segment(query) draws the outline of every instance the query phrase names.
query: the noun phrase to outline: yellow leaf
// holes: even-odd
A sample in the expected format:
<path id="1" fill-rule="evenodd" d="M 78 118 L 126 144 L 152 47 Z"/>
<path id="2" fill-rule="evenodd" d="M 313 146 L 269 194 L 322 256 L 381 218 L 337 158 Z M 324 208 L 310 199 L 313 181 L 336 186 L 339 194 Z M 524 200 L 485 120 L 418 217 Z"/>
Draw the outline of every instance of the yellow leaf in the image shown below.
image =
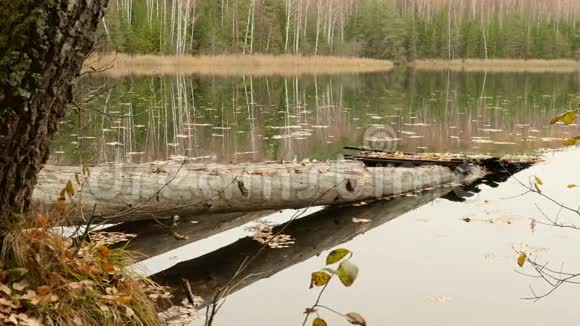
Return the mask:
<path id="1" fill-rule="evenodd" d="M 345 261 L 341 262 L 337 271 L 340 280 L 345 286 L 349 287 L 353 284 L 356 279 L 358 275 L 358 267 L 354 264 L 349 261 Z"/>
<path id="2" fill-rule="evenodd" d="M 564 113 L 563 113 L 553 118 L 550 122 L 550 124 L 554 124 L 560 121 L 561 121 L 567 125 L 568 125 L 574 122 L 575 118 L 576 120 L 577 112 L 575 111 L 569 111 Z"/>
<path id="3" fill-rule="evenodd" d="M 69 180 L 66 184 L 64 189 L 65 191 L 69 196 L 69 197 L 73 197 L 75 194 L 75 192 L 73 184 L 71 180 Z"/>
<path id="4" fill-rule="evenodd" d="M 350 253 L 350 251 L 346 249 L 336 249 L 329 253 L 329 254 L 326 259 L 326 265 L 334 264 L 334 263 L 338 262 L 342 259 L 348 254 Z"/>
<path id="5" fill-rule="evenodd" d="M 538 193 L 542 193 L 541 189 L 540 189 L 538 184 L 536 183 L 535 182 L 534 186 L 536 190 Z"/>
<path id="6" fill-rule="evenodd" d="M 575 188 L 578 186 L 575 184 L 569 184 L 567 187 L 570 189 Z"/>
<path id="7" fill-rule="evenodd" d="M 554 124 L 558 122 L 561 118 L 561 116 L 557 116 L 553 118 L 550 122 L 550 124 Z"/>
<path id="8" fill-rule="evenodd" d="M 571 124 L 575 121 L 577 114 L 577 112 L 575 111 L 568 111 L 570 112 L 566 112 L 561 120 L 567 125 Z"/>
<path id="9" fill-rule="evenodd" d="M 326 284 L 330 281 L 331 277 L 331 275 L 325 272 L 319 271 L 318 272 L 314 272 L 311 274 L 311 278 L 310 289 L 314 286 L 320 287 Z"/>
<path id="10" fill-rule="evenodd" d="M 563 141 L 563 145 L 566 146 L 572 146 L 576 144 L 577 142 L 577 140 L 573 138 L 569 139 L 567 139 Z"/>
<path id="11" fill-rule="evenodd" d="M 517 263 L 519 267 L 523 267 L 524 263 L 526 262 L 527 256 L 525 253 L 521 253 L 517 260 Z"/>
<path id="12" fill-rule="evenodd" d="M 320 318 L 316 318 L 316 320 L 315 318 L 312 325 L 315 326 L 327 326 L 327 325 L 326 321 Z"/>
<path id="13" fill-rule="evenodd" d="M 535 182 L 540 185 L 543 185 L 543 182 L 539 177 L 535 176 Z"/>
<path id="14" fill-rule="evenodd" d="M 89 167 L 86 163 L 82 165 L 82 174 L 85 176 L 90 176 L 90 172 Z"/>
<path id="15" fill-rule="evenodd" d="M 354 325 L 366 326 L 366 322 L 364 318 L 359 314 L 355 312 L 351 312 L 344 315 L 348 322 Z"/>

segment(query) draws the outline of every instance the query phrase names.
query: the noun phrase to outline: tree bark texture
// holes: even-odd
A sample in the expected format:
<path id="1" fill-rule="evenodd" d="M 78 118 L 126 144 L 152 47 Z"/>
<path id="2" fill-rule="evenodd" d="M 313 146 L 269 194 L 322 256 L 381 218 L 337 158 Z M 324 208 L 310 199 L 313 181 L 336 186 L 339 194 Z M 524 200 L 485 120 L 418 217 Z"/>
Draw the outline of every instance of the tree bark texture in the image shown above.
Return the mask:
<path id="1" fill-rule="evenodd" d="M 94 212 L 94 222 L 125 222 L 134 220 L 169 219 L 176 215 L 187 216 L 191 214 L 260 211 L 264 210 L 298 208 L 320 205 L 334 205 L 373 200 L 408 192 L 419 191 L 451 184 L 457 185 L 468 184 L 486 175 L 485 169 L 471 164 L 462 170 L 439 166 L 399 167 L 368 167 L 356 160 L 324 163 L 271 163 L 249 164 L 208 164 L 165 162 L 131 165 L 107 165 L 90 168 L 90 176 L 83 177 L 82 188 L 75 180 L 79 180 L 80 168 L 73 167 L 46 166 L 39 176 L 39 183 L 33 195 L 35 202 L 46 205 L 54 203 L 67 182 L 71 181 L 77 189 L 71 203 L 82 206 L 85 213 Z M 85 223 L 77 218 L 69 223 Z"/>
<path id="2" fill-rule="evenodd" d="M 48 156 L 50 143 L 64 114 L 66 106 L 72 99 L 72 89 L 81 69 L 82 63 L 93 47 L 98 24 L 103 14 L 107 0 L 0 0 L 0 73 L 0 219 L 25 211 L 28 207 L 37 176 Z"/>

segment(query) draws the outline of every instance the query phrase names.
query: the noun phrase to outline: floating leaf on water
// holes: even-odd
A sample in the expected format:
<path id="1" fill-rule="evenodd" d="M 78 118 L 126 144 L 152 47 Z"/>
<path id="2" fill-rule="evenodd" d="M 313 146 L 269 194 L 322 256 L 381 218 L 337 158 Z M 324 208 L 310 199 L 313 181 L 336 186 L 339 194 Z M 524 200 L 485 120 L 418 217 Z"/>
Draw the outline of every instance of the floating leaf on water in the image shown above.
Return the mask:
<path id="1" fill-rule="evenodd" d="M 487 133 L 496 133 L 501 132 L 504 130 L 500 129 L 484 128 L 480 129 L 480 130 Z"/>
<path id="2" fill-rule="evenodd" d="M 517 261 L 517 263 L 519 267 L 523 267 L 526 261 L 527 257 L 528 256 L 524 253 L 521 253 L 518 258 Z"/>
<path id="3" fill-rule="evenodd" d="M 577 112 L 575 111 L 570 111 L 566 113 L 565 113 L 563 118 L 562 119 L 563 122 L 567 125 L 569 125 L 573 123 L 576 118 L 577 114 Z"/>
<path id="4" fill-rule="evenodd" d="M 572 146 L 576 144 L 577 142 L 577 140 L 573 138 L 569 139 L 567 139 L 562 142 L 563 145 L 566 146 Z"/>
<path id="5" fill-rule="evenodd" d="M 425 298 L 425 301 L 435 304 L 445 304 L 452 300 L 450 297 L 444 296 L 431 296 Z"/>
<path id="6" fill-rule="evenodd" d="M 553 118 L 550 122 L 550 124 L 554 124 L 561 121 L 562 122 L 567 125 L 572 124 L 576 118 L 578 112 L 574 111 L 569 111 L 564 113 L 563 113 Z"/>
<path id="7" fill-rule="evenodd" d="M 326 259 L 326 265 L 330 265 L 340 261 L 341 260 L 347 255 L 351 252 L 347 249 L 341 248 L 333 250 L 329 253 Z"/>

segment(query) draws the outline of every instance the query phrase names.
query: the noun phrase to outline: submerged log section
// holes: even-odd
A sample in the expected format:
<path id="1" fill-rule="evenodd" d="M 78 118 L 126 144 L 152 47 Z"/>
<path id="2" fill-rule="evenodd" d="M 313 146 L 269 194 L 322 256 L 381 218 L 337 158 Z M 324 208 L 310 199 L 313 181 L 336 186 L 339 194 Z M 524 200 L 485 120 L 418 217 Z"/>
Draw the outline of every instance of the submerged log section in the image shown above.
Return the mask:
<path id="1" fill-rule="evenodd" d="M 274 228 L 272 233 L 276 234 L 285 227 L 284 234 L 290 235 L 295 243 L 285 248 L 275 248 L 265 247 L 250 237 L 243 238 L 227 246 L 197 258 L 179 263 L 162 272 L 153 275 L 152 279 L 162 285 L 169 287 L 173 296 L 171 304 L 180 305 L 188 295 L 184 280 L 189 284 L 193 293 L 204 299 L 203 307 L 212 302 L 218 293 L 231 294 L 260 280 L 271 276 L 289 267 L 297 264 L 349 240 L 365 232 L 432 201 L 451 191 L 453 188 L 440 188 L 433 191 L 425 192 L 415 197 L 404 197 L 376 202 L 363 206 L 331 207 L 298 219 L 287 226 L 281 225 Z M 365 219 L 366 223 L 355 223 L 352 218 Z"/>

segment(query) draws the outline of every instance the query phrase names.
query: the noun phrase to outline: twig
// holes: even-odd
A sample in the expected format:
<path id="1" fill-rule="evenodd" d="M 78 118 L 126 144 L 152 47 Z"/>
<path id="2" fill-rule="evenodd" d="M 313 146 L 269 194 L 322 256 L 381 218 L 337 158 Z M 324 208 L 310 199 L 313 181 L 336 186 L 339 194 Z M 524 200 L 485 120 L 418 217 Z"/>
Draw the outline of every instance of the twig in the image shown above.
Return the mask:
<path id="1" fill-rule="evenodd" d="M 93 212 L 85 228 L 84 233 L 81 238 L 79 242 L 78 242 L 74 252 L 73 257 L 78 255 L 82 245 L 86 240 L 90 231 L 91 224 L 94 219 L 96 216 L 95 212 L 97 204 L 95 203 L 93 207 Z"/>

